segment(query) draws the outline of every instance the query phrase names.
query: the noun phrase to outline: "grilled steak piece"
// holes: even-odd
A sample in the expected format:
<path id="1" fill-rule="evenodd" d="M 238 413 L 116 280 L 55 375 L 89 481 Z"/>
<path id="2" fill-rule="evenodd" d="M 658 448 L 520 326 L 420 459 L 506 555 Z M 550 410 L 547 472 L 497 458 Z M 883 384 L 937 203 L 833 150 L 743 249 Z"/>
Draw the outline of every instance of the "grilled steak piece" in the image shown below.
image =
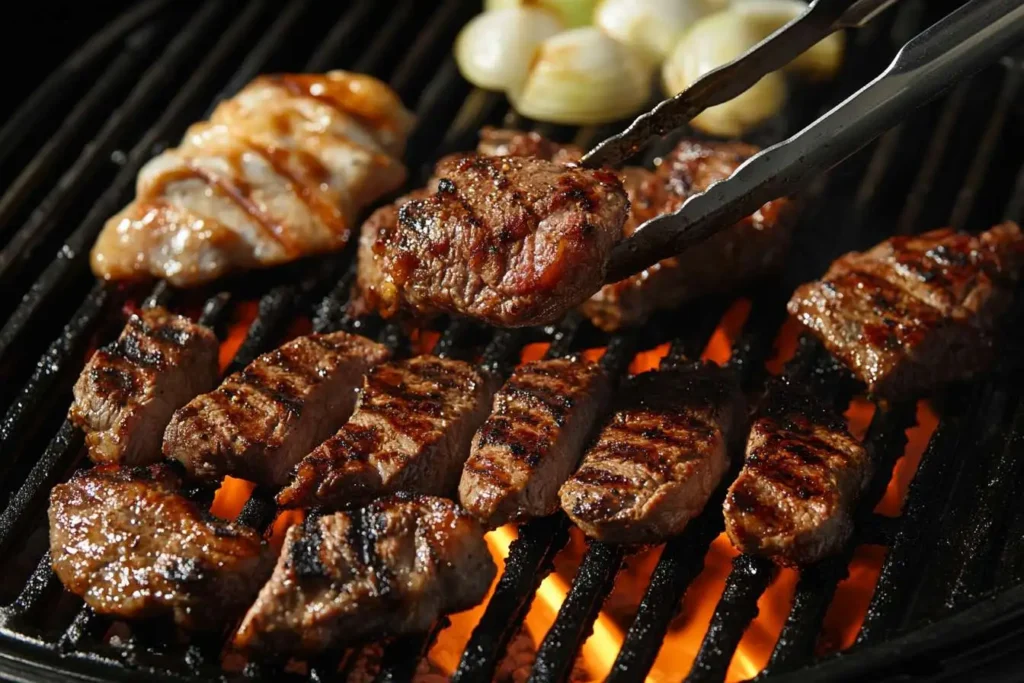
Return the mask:
<path id="1" fill-rule="evenodd" d="M 643 373 L 630 379 L 618 394 L 614 414 L 602 430 L 595 445 L 589 449 L 576 473 L 560 488 L 561 507 L 588 536 L 609 543 L 657 543 L 681 532 L 691 518 L 700 513 L 727 470 L 730 449 L 737 441 L 745 422 L 744 400 L 732 371 L 702 362 L 675 369 Z"/>
<path id="2" fill-rule="evenodd" d="M 439 186 L 432 196 L 407 202 L 400 208 L 397 224 L 381 223 L 369 255 L 364 252 L 358 269 L 374 273 L 361 276 L 362 281 L 378 283 L 361 294 L 387 317 L 404 307 L 423 315 L 446 312 L 468 315 L 505 328 L 553 322 L 600 287 L 612 246 L 619 240 L 629 204 L 619 179 L 609 171 L 592 171 L 534 158 L 488 157 L 465 153 L 443 159 L 435 170 Z"/>
<path id="3" fill-rule="evenodd" d="M 536 361 L 517 368 L 495 397 L 492 413 L 474 436 L 471 455 L 464 468 L 459 488 L 460 499 L 463 506 L 490 528 L 554 513 L 558 508 L 558 490 L 573 471 L 608 395 L 608 378 L 601 367 L 584 359 L 566 358 Z"/>
<path id="4" fill-rule="evenodd" d="M 275 350 L 259 357 L 243 370 L 230 376 L 214 391 L 197 397 L 175 413 L 164 435 L 163 454 L 182 463 L 191 475 L 211 482 L 231 475 L 269 486 L 283 486 L 296 462 L 341 425 L 350 416 L 356 401 L 356 389 L 369 368 L 387 359 L 389 352 L 386 347 L 362 337 L 344 332 L 313 334 L 295 339 Z"/>
<path id="5" fill-rule="evenodd" d="M 321 506 L 334 509 L 363 503 L 384 493 L 406 490 L 424 494 L 447 495 L 454 491 L 464 462 L 468 456 L 473 433 L 486 417 L 494 382 L 463 361 L 420 355 L 411 359 L 377 366 L 366 375 L 355 413 L 337 432 L 305 457 L 296 468 L 292 483 L 278 495 L 277 502 L 283 507 L 306 507 Z"/>
<path id="6" fill-rule="evenodd" d="M 311 516 L 288 531 L 276 568 L 241 624 L 233 642 L 242 649 L 283 654 L 311 655 L 370 637 L 426 631 L 439 616 L 471 608 L 483 599 L 496 573 L 480 525 L 453 502 L 440 498 L 402 494 L 378 500 L 361 509 L 320 517 Z"/>
<path id="7" fill-rule="evenodd" d="M 74 387 L 74 401 L 69 412 L 69 419 L 85 431 L 90 460 L 137 466 L 159 460 L 162 435 L 174 411 L 198 394 L 215 387 L 218 374 L 218 340 L 210 329 L 158 307 L 131 314 L 119 339 L 95 352 L 83 370 Z"/>
<path id="8" fill-rule="evenodd" d="M 776 386 L 767 394 L 765 413 L 754 422 L 748 439 L 745 464 L 730 488 L 724 504 L 726 530 L 733 544 L 742 552 L 767 556 L 783 566 L 812 563 L 841 550 L 852 530 L 852 517 L 857 499 L 871 476 L 871 462 L 863 446 L 851 436 L 842 418 L 806 391 L 788 385 Z"/>
<path id="9" fill-rule="evenodd" d="M 605 286 L 582 305 L 582 310 L 597 327 L 609 331 L 644 323 L 654 311 L 674 308 L 686 301 L 711 293 L 735 288 L 779 267 L 790 243 L 797 208 L 791 199 L 781 198 L 765 204 L 754 214 L 679 255 L 665 259 L 644 271 L 624 280 Z M 714 182 L 727 178 L 744 161 L 757 151 L 756 147 L 740 143 L 720 143 L 683 140 L 659 165 L 655 174 L 634 167 L 621 171 L 631 204 L 631 214 L 624 228 L 624 237 L 628 237 L 643 223 L 658 215 L 676 210 L 689 196 L 703 191 Z"/>
<path id="10" fill-rule="evenodd" d="M 270 574 L 274 559 L 256 531 L 212 518 L 179 493 L 181 482 L 167 464 L 157 464 L 144 467 L 104 465 L 76 473 L 69 482 L 56 485 L 51 492 L 49 512 L 51 563 L 56 574 L 67 589 L 82 598 L 97 612 L 124 618 L 172 617 L 182 627 L 199 630 L 216 630 L 242 615 Z"/>
<path id="11" fill-rule="evenodd" d="M 195 124 L 186 133 L 178 147 L 164 151 L 139 170 L 135 200 L 107 222 L 90 255 L 94 274 L 110 281 L 150 275 L 164 278 L 179 286 L 199 285 L 234 270 L 271 266 L 312 254 L 339 249 L 347 243 L 359 210 L 403 184 L 407 173 L 400 160 L 413 118 L 393 91 L 373 77 L 341 71 L 322 74 L 280 74 L 259 76 L 234 97 L 219 104 L 208 121 Z"/>
<path id="12" fill-rule="evenodd" d="M 975 237 L 948 230 L 932 231 L 915 238 L 895 237 L 862 254 L 847 254 L 836 261 L 822 279 L 798 287 L 788 305 L 789 312 L 819 338 L 831 353 L 844 362 L 868 387 L 873 394 L 892 399 L 909 398 L 955 379 L 963 379 L 987 367 L 992 355 L 992 329 L 1000 313 L 1007 308 L 1024 262 L 1024 238 L 1018 225 L 1007 222 Z"/>
<path id="13" fill-rule="evenodd" d="M 480 138 L 477 148 L 478 153 L 485 156 L 500 156 L 533 157 L 561 163 L 579 162 L 583 155 L 583 150 L 576 145 L 556 143 L 535 132 L 528 132 L 511 129 L 501 129 L 485 126 L 480 132 Z"/>

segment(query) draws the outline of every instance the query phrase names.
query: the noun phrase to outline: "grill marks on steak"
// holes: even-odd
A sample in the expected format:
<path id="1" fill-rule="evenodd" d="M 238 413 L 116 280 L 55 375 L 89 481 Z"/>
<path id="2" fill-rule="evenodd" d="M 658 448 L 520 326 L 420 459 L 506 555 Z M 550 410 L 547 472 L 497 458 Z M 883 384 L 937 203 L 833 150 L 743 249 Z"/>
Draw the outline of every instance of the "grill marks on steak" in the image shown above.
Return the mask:
<path id="1" fill-rule="evenodd" d="M 364 502 L 385 493 L 403 490 L 426 494 L 449 495 L 456 487 L 474 432 L 486 417 L 493 390 L 493 381 L 463 361 L 420 355 L 411 359 L 377 366 L 366 375 L 355 413 L 337 432 L 305 457 L 296 468 L 292 484 L 278 495 L 278 504 L 284 507 L 322 506 L 333 509 Z"/>
<path id="2" fill-rule="evenodd" d="M 723 507 L 727 532 L 733 544 L 742 552 L 767 556 L 782 565 L 808 564 L 839 551 L 850 536 L 856 502 L 871 476 L 871 461 L 865 449 L 848 431 L 843 419 L 807 391 L 780 382 L 766 396 L 766 411 L 753 423 L 747 445 L 745 464 L 730 488 Z"/>
<path id="3" fill-rule="evenodd" d="M 426 631 L 439 616 L 471 608 L 482 600 L 497 571 L 478 523 L 451 501 L 440 498 L 412 495 L 397 495 L 378 500 L 361 509 L 320 517 L 311 517 L 288 531 L 276 568 L 243 621 L 235 637 L 235 645 L 250 651 L 311 655 L 369 637 Z"/>
<path id="4" fill-rule="evenodd" d="M 1000 315 L 1008 308 L 1024 261 L 1024 238 L 1018 225 L 1007 221 L 975 237 L 943 228 L 911 238 L 894 237 L 864 253 L 850 253 L 836 260 L 822 279 L 798 287 L 788 305 L 789 312 L 819 338 L 831 353 L 844 362 L 877 395 L 892 399 L 908 398 L 935 388 L 948 381 L 965 378 L 985 368 L 992 358 L 992 329 Z"/>
<path id="5" fill-rule="evenodd" d="M 95 352 L 74 385 L 74 401 L 69 412 L 69 419 L 84 430 L 90 459 L 97 463 L 144 464 L 159 460 L 162 435 L 174 411 L 197 395 L 214 387 L 217 379 L 218 340 L 210 329 L 158 307 L 132 314 L 118 339 Z"/>
<path id="6" fill-rule="evenodd" d="M 596 326 L 607 331 L 642 324 L 656 311 L 674 308 L 684 302 L 714 292 L 731 289 L 778 268 L 789 247 L 797 209 L 791 199 L 782 198 L 764 204 L 757 212 L 678 255 L 663 260 L 642 272 L 619 282 L 606 285 L 581 307 Z M 643 223 L 658 215 L 676 210 L 689 196 L 705 191 L 712 183 L 728 178 L 739 165 L 758 151 L 758 147 L 742 143 L 683 140 L 660 163 L 654 173 L 638 168 L 627 168 L 620 171 L 630 200 L 631 214 L 624 227 L 623 237 L 629 237 Z"/>
<path id="7" fill-rule="evenodd" d="M 517 368 L 495 397 L 492 413 L 474 436 L 471 455 L 463 470 L 459 491 L 462 505 L 491 529 L 512 521 L 521 521 L 554 513 L 558 507 L 558 490 L 575 468 L 589 434 L 607 397 L 610 382 L 600 366 L 584 359 L 567 358 L 535 361 Z"/>
<path id="8" fill-rule="evenodd" d="M 730 449 L 745 425 L 744 399 L 732 371 L 701 361 L 682 368 L 643 373 L 630 379 L 619 393 L 613 415 L 587 453 L 575 474 L 560 488 L 561 507 L 588 536 L 608 543 L 657 543 L 681 532 L 691 518 L 700 513 L 727 470 Z"/>
<path id="9" fill-rule="evenodd" d="M 257 532 L 212 518 L 179 493 L 181 482 L 168 465 L 158 464 L 135 468 L 104 465 L 76 473 L 69 482 L 56 485 L 51 492 L 49 513 L 51 561 L 54 571 L 67 589 L 83 598 L 97 612 L 125 618 L 145 618 L 169 615 L 182 627 L 203 630 L 217 629 L 241 615 L 270 573 L 274 561 Z"/>
<path id="10" fill-rule="evenodd" d="M 214 391 L 199 396 L 176 412 L 165 433 L 163 451 L 165 456 L 180 461 L 192 476 L 206 480 L 218 480 L 227 474 L 270 486 L 284 486 L 295 463 L 342 424 L 352 412 L 361 378 L 369 368 L 387 359 L 389 352 L 386 347 L 362 337 L 344 332 L 299 337 L 258 358 L 243 370 L 230 376 Z"/>
<path id="11" fill-rule="evenodd" d="M 612 246 L 619 240 L 629 203 L 616 175 L 606 171 L 592 171 L 535 158 L 517 157 L 487 157 L 466 153 L 445 158 L 437 165 L 438 188 L 432 196 L 407 202 L 400 208 L 397 223 L 380 222 L 370 261 L 362 257 L 359 270 L 372 269 L 377 273 L 362 280 L 379 283 L 370 294 L 384 315 L 393 315 L 401 306 L 426 315 L 441 312 L 462 313 L 501 327 L 514 327 L 552 322 L 599 288 Z"/>

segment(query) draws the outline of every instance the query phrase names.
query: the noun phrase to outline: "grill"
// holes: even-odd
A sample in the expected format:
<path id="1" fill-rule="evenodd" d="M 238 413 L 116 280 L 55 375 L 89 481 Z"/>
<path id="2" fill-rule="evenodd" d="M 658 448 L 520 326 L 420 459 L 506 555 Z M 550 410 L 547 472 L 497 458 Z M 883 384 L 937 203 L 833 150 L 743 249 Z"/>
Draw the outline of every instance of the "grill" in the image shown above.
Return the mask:
<path id="1" fill-rule="evenodd" d="M 538 126 L 511 113 L 502 97 L 472 89 L 459 75 L 449 52 L 456 31 L 479 7 L 458 0 L 332 3 L 178 3 L 150 0 L 113 19 L 48 75 L 0 129 L 0 288 L 0 363 L 4 414 L 0 429 L 0 550 L 9 559 L 0 570 L 0 674 L 16 680 L 363 680 L 398 681 L 437 673 L 435 651 L 446 643 L 447 621 L 423 636 L 400 638 L 311 662 L 244 661 L 223 653 L 222 639 L 184 639 L 165 624 L 122 624 L 97 615 L 62 589 L 49 567 L 45 507 L 50 486 L 84 464 L 82 435 L 64 420 L 73 383 L 89 351 L 117 334 L 125 309 L 158 302 L 197 316 L 221 334 L 224 371 L 235 371 L 288 336 L 310 330 L 357 330 L 406 353 L 423 350 L 475 359 L 507 369 L 522 355 L 592 350 L 614 374 L 709 354 L 738 368 L 747 390 L 758 391 L 770 369 L 811 385 L 838 408 L 871 417 L 864 437 L 878 468 L 857 514 L 856 532 L 844 554 L 796 572 L 780 572 L 759 559 L 739 554 L 711 596 L 704 580 L 722 532 L 721 491 L 681 536 L 645 555 L 649 578 L 622 548 L 594 542 L 585 546 L 562 514 L 528 523 L 511 534 L 501 577 L 446 673 L 459 682 L 490 680 L 504 662 L 552 570 L 569 585 L 556 615 L 516 674 L 516 680 L 561 681 L 580 677 L 578 657 L 592 631 L 603 629 L 608 597 L 626 577 L 641 585 L 603 672 L 611 682 L 643 680 L 667 648 L 680 606 L 704 597 L 712 613 L 693 653 L 678 653 L 667 679 L 706 682 L 756 675 L 758 680 L 908 680 L 996 674 L 1020 654 L 1024 624 L 1024 482 L 1024 411 L 1019 354 L 1007 354 L 993 376 L 950 389 L 930 403 L 870 406 L 856 396 L 848 374 L 815 343 L 783 325 L 784 301 L 795 285 L 822 272 L 832 257 L 889 236 L 947 225 L 979 230 L 1003 218 L 1024 219 L 1023 61 L 1013 56 L 964 82 L 805 190 L 807 204 L 784 275 L 731 299 L 712 297 L 624 334 L 604 335 L 574 315 L 552 328 L 496 332 L 457 320 L 409 337 L 379 320 L 348 318 L 343 307 L 353 275 L 352 250 L 229 281 L 202 292 L 102 287 L 88 273 L 88 250 L 104 220 L 130 198 L 139 166 L 262 71 L 347 69 L 371 73 L 388 81 L 419 117 L 406 154 L 415 182 L 424 180 L 430 162 L 444 152 L 470 147 L 481 124 L 505 124 L 588 145 L 615 130 Z M 796 94 L 784 115 L 752 136 L 752 142 L 774 142 L 876 75 L 904 41 L 959 3 L 907 0 L 852 37 L 844 70 L 834 83 Z M 852 643 L 823 643 L 822 634 L 847 578 L 867 550 L 875 550 L 878 583 L 848 629 Z M 745 634 L 788 581 L 782 613 L 761 661 L 737 662 Z M 238 520 L 256 528 L 281 531 L 270 492 L 249 490 Z M 901 509 L 885 514 L 875 504 L 912 475 Z M 910 455 L 898 464 L 911 434 L 929 437 L 915 474 Z M 195 499 L 219 504 L 210 491 L 194 491 Z"/>

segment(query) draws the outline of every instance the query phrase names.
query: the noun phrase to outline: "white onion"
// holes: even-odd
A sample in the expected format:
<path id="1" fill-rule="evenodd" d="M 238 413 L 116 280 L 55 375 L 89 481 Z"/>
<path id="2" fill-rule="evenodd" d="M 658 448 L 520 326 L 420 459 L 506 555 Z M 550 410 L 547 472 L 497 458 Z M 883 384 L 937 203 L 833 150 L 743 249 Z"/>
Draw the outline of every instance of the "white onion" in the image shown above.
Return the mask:
<path id="1" fill-rule="evenodd" d="M 521 87 L 510 89 L 507 94 L 513 105 L 521 114 L 537 120 L 572 125 L 593 125 L 614 121 L 636 113 L 648 101 L 654 66 L 634 50 L 610 37 L 595 27 L 583 27 L 563 32 L 548 39 L 541 46 Z"/>
<path id="2" fill-rule="evenodd" d="M 801 0 L 734 0 L 732 10 L 749 21 L 754 28 L 759 40 L 763 39 L 800 15 L 807 9 L 808 5 Z M 823 80 L 831 78 L 836 74 L 842 63 L 845 46 L 845 33 L 838 30 L 817 43 L 787 65 L 786 70 L 802 75 L 813 80 Z"/>
<path id="3" fill-rule="evenodd" d="M 595 24 L 612 37 L 637 49 L 653 61 L 659 61 L 667 57 L 685 29 L 705 12 L 700 0 L 603 0 L 597 8 L 594 18 Z"/>
<path id="4" fill-rule="evenodd" d="M 734 11 L 726 10 L 699 19 L 687 30 L 663 65 L 662 71 L 663 85 L 668 95 L 674 95 L 688 87 L 704 74 L 739 56 L 759 41 L 755 26 Z M 706 110 L 689 122 L 692 126 L 710 134 L 725 137 L 737 137 L 750 128 L 775 115 L 783 106 L 786 95 L 785 79 L 779 73 L 771 73 L 764 77 L 748 90 L 729 101 Z"/>
<path id="5" fill-rule="evenodd" d="M 567 28 L 573 28 L 590 25 L 598 0 L 486 0 L 483 9 L 488 10 L 512 7 L 531 6 L 547 8 L 557 14 Z"/>
<path id="6" fill-rule="evenodd" d="M 514 7 L 488 11 L 478 15 L 465 25 L 457 37 L 454 49 L 456 61 L 461 73 L 468 81 L 481 88 L 501 91 L 518 87 L 526 76 L 531 61 L 542 42 L 562 30 L 561 22 L 549 11 L 534 7 Z"/>

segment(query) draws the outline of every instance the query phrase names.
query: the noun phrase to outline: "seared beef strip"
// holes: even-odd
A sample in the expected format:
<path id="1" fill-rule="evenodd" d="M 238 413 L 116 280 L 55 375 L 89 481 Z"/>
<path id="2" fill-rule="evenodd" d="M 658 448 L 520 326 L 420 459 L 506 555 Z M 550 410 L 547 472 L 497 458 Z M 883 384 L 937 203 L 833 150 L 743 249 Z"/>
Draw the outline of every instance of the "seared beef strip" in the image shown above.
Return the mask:
<path id="1" fill-rule="evenodd" d="M 377 500 L 362 509 L 319 517 L 311 516 L 288 531 L 275 571 L 244 619 L 233 641 L 240 648 L 277 654 L 313 655 L 367 638 L 426 631 L 439 616 L 471 608 L 483 599 L 497 571 L 478 523 L 453 502 L 440 498 L 402 494 Z"/>
<path id="2" fill-rule="evenodd" d="M 464 468 L 459 488 L 461 504 L 489 528 L 551 514 L 558 509 L 558 490 L 573 471 L 608 395 L 609 381 L 601 366 L 580 358 L 565 358 L 535 361 L 518 367 L 496 396 L 492 413 L 474 436 L 471 455 Z"/>
<path id="3" fill-rule="evenodd" d="M 387 359 L 389 352 L 386 347 L 362 337 L 344 332 L 313 334 L 295 339 L 275 350 L 259 357 L 243 370 L 230 376 L 214 391 L 197 397 L 175 413 L 165 433 L 163 451 L 165 456 L 180 461 L 192 476 L 209 481 L 232 475 L 269 486 L 281 486 L 287 483 L 290 472 L 299 459 L 339 427 L 350 416 L 356 401 L 356 389 L 369 368 Z"/>
<path id="4" fill-rule="evenodd" d="M 83 370 L 74 387 L 74 399 L 68 418 L 85 431 L 89 455 L 93 461 L 136 465 L 159 461 L 162 435 L 174 411 L 197 395 L 214 387 L 217 379 L 218 340 L 210 329 L 158 307 L 132 314 L 118 339 L 95 352 Z"/>
<path id="5" fill-rule="evenodd" d="M 782 383 L 768 392 L 764 414 L 753 423 L 748 441 L 745 464 L 729 490 L 724 505 L 726 530 L 733 544 L 742 552 L 766 556 L 783 565 L 809 564 L 840 550 L 852 532 L 852 517 L 858 497 L 871 476 L 871 462 L 863 446 L 850 435 L 843 419 L 810 393 Z"/>
<path id="6" fill-rule="evenodd" d="M 728 468 L 730 448 L 736 443 L 746 421 L 744 400 L 733 372 L 710 363 L 699 362 L 678 368 L 644 373 L 631 378 L 618 393 L 614 414 L 584 457 L 580 467 L 560 489 L 561 508 L 589 537 L 612 543 L 657 543 L 681 532 L 691 518 L 700 513 Z"/>
<path id="7" fill-rule="evenodd" d="M 361 292 L 368 306 L 390 316 L 403 307 L 422 315 L 444 312 L 465 314 L 504 328 L 550 323 L 581 302 L 601 285 L 611 248 L 619 240 L 628 209 L 627 196 L 616 174 L 606 171 L 593 171 L 534 158 L 490 157 L 464 153 L 443 159 L 436 168 L 437 190 L 432 196 L 407 202 L 400 208 L 397 224 L 381 221 L 370 253 L 363 252 L 359 265 L 361 283 L 373 283 Z"/>
<path id="8" fill-rule="evenodd" d="M 976 237 L 948 230 L 933 231 L 914 238 L 895 237 L 862 254 L 847 254 L 836 261 L 821 280 L 799 286 L 788 304 L 788 310 L 859 377 L 873 394 L 892 399 L 910 398 L 952 380 L 966 378 L 988 366 L 992 355 L 992 328 L 999 316 L 1008 306 L 1024 262 L 1024 236 L 1018 226 L 1007 221 Z"/>
<path id="9" fill-rule="evenodd" d="M 463 361 L 420 355 L 411 359 L 377 366 L 366 375 L 355 413 L 335 434 L 308 454 L 296 467 L 292 483 L 278 495 L 277 502 L 283 507 L 323 507 L 335 509 L 365 502 L 384 493 L 405 490 L 426 494 L 447 495 L 454 491 L 464 462 L 468 456 L 473 433 L 486 417 L 494 382 Z"/>
<path id="10" fill-rule="evenodd" d="M 476 151 L 483 156 L 500 156 L 533 157 L 561 163 L 579 162 L 583 155 L 583 150 L 575 145 L 556 143 L 535 132 L 528 132 L 511 129 L 501 129 L 485 126 L 480 132 L 480 139 Z"/>
<path id="11" fill-rule="evenodd" d="M 678 255 L 666 259 L 638 274 L 613 284 L 606 285 L 581 307 L 596 326 L 607 331 L 642 324 L 656 311 L 674 308 L 684 302 L 710 293 L 735 288 L 778 267 L 789 247 L 796 211 L 792 200 L 781 198 L 765 204 L 756 213 Z M 728 178 L 741 163 L 758 151 L 756 147 L 740 143 L 720 143 L 683 140 L 662 160 L 654 174 L 638 168 L 626 168 L 621 173 L 631 204 L 631 215 L 624 228 L 624 237 L 628 237 L 643 223 L 658 215 L 676 210 L 689 196 L 702 192 L 714 182 Z"/>
<path id="12" fill-rule="evenodd" d="M 55 573 L 67 589 L 83 598 L 96 612 L 126 618 L 170 616 L 182 627 L 200 630 L 219 629 L 242 614 L 270 574 L 274 559 L 256 531 L 212 518 L 179 493 L 181 482 L 167 464 L 136 468 L 105 465 L 76 473 L 70 481 L 52 488 L 49 512 L 51 561 Z"/>

